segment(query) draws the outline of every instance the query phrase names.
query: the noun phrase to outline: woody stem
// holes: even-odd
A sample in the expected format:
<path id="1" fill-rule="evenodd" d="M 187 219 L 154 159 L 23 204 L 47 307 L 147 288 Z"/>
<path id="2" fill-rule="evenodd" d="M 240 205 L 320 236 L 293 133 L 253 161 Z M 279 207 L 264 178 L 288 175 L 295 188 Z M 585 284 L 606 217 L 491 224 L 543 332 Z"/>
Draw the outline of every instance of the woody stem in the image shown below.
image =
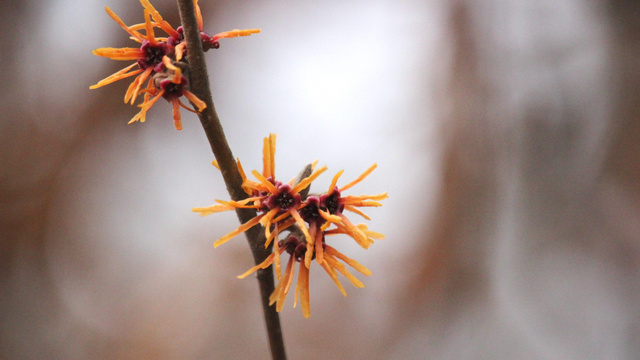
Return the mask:
<path id="1" fill-rule="evenodd" d="M 222 175 L 231 198 L 236 201 L 248 197 L 241 187 L 242 180 L 213 103 L 203 49 L 194 8 L 193 0 L 177 0 L 186 42 L 189 70 L 190 91 L 206 104 L 206 108 L 198 115 L 214 155 L 219 165 Z M 269 297 L 274 289 L 274 280 L 272 267 L 257 272 L 265 321 L 273 360 L 285 360 L 286 356 L 280 322 L 278 314 L 273 306 L 269 306 Z M 265 249 L 263 245 L 265 241 L 263 228 L 259 225 L 253 227 L 245 233 L 256 264 L 262 263 L 271 252 L 271 248 Z M 241 223 L 245 223 L 256 216 L 256 211 L 252 209 L 235 209 Z"/>

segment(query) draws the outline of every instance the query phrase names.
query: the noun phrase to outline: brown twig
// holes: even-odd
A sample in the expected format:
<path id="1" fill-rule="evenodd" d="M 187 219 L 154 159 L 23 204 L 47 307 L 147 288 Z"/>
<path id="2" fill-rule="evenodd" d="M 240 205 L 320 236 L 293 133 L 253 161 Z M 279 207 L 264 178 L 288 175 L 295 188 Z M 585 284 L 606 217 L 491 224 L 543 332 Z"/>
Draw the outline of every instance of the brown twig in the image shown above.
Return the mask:
<path id="1" fill-rule="evenodd" d="M 236 163 L 226 139 L 212 99 L 202 44 L 192 0 L 177 0 L 182 24 L 186 41 L 190 76 L 190 90 L 200 99 L 206 103 L 207 107 L 199 115 L 202 125 L 219 166 L 228 191 L 232 200 L 240 200 L 247 197 L 241 186 L 242 180 L 237 168 Z M 274 280 L 272 266 L 257 272 L 265 321 L 268 334 L 272 357 L 275 360 L 284 360 L 286 357 L 279 317 L 274 307 L 269 305 L 269 297 L 274 289 Z M 258 225 L 245 232 L 248 241 L 256 264 L 262 263 L 271 252 L 271 248 L 265 249 L 263 245 L 265 241 L 263 228 Z M 256 216 L 256 211 L 252 209 L 235 209 L 241 223 L 245 223 Z"/>

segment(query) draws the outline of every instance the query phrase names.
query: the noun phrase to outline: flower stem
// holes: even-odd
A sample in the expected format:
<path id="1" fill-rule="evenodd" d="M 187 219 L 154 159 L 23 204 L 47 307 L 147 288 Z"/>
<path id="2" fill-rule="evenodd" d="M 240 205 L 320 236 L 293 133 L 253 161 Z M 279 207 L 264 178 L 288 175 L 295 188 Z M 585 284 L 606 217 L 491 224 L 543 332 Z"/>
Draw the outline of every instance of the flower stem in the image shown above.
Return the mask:
<path id="1" fill-rule="evenodd" d="M 242 180 L 213 103 L 202 45 L 194 8 L 193 0 L 177 0 L 182 24 L 186 41 L 189 67 L 189 82 L 190 90 L 200 99 L 206 103 L 207 107 L 198 115 L 220 169 L 231 199 L 238 201 L 247 197 L 241 186 Z M 274 280 L 272 266 L 257 272 L 265 321 L 269 339 L 272 357 L 275 360 L 285 360 L 286 357 L 279 316 L 274 307 L 269 305 L 269 297 L 274 289 Z M 245 233 L 256 264 L 262 263 L 271 252 L 270 248 L 266 249 L 260 244 L 264 244 L 264 233 L 261 226 L 255 226 Z M 245 223 L 256 216 L 256 211 L 252 209 L 235 209 L 241 223 Z"/>

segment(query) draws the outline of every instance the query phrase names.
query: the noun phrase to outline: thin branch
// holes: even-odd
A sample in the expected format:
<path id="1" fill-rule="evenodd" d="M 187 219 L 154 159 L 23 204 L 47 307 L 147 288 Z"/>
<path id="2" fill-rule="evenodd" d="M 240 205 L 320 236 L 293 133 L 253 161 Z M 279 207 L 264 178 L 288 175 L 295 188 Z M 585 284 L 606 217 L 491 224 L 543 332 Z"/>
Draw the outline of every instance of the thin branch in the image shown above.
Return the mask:
<path id="1" fill-rule="evenodd" d="M 247 197 L 241 186 L 242 180 L 237 168 L 236 163 L 225 136 L 213 103 L 209 82 L 205 59 L 192 0 L 177 0 L 184 33 L 187 44 L 187 52 L 190 74 L 189 78 L 191 91 L 200 99 L 206 103 L 207 107 L 198 115 L 220 169 L 231 199 L 240 200 Z M 269 297 L 274 289 L 274 280 L 272 266 L 257 272 L 265 321 L 269 339 L 272 357 L 275 360 L 285 360 L 286 356 L 279 317 L 274 306 L 269 306 Z M 265 241 L 262 226 L 255 226 L 245 233 L 253 255 L 255 264 L 262 263 L 271 252 L 271 248 L 265 249 L 263 245 Z M 256 211 L 252 209 L 235 209 L 241 223 L 245 223 L 256 216 Z"/>

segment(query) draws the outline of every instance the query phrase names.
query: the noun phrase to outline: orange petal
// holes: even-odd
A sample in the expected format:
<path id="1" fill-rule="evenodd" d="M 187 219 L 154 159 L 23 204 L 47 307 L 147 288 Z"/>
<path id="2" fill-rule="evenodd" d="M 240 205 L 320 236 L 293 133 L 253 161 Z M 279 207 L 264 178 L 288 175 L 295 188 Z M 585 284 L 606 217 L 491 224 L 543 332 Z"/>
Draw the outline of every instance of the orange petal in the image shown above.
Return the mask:
<path id="1" fill-rule="evenodd" d="M 355 287 L 362 288 L 364 287 L 364 284 L 358 279 L 349 272 L 343 264 L 339 263 L 336 259 L 329 255 L 327 255 L 326 260 L 333 268 L 337 270 L 345 276 Z"/>
<path id="2" fill-rule="evenodd" d="M 329 222 L 334 223 L 340 223 L 342 222 L 342 218 L 341 217 L 336 215 L 332 215 L 327 212 L 320 209 L 318 209 L 319 213 L 323 218 Z"/>
<path id="3" fill-rule="evenodd" d="M 176 54 L 176 60 L 179 61 L 182 59 L 184 52 L 184 50 L 186 46 L 186 42 L 181 42 L 181 43 L 175 46 L 174 50 Z"/>
<path id="4" fill-rule="evenodd" d="M 268 139 L 269 153 L 269 165 L 271 170 L 270 172 L 272 177 L 275 179 L 275 163 L 276 141 L 276 134 L 270 134 Z"/>
<path id="5" fill-rule="evenodd" d="M 112 83 L 121 79 L 133 76 L 142 72 L 142 69 L 140 69 L 127 73 L 131 68 L 137 65 L 137 63 L 135 63 L 117 72 L 98 82 L 97 84 L 90 86 L 90 89 L 95 89 Z"/>
<path id="6" fill-rule="evenodd" d="M 295 262 L 295 257 L 291 256 L 288 262 L 283 279 L 280 281 L 270 296 L 269 301 L 270 305 L 277 302 L 276 309 L 278 312 L 281 311 L 292 281 L 295 270 L 294 266 Z"/>
<path id="7" fill-rule="evenodd" d="M 300 286 L 300 291 L 301 307 L 303 315 L 306 319 L 310 317 L 310 310 L 309 287 L 309 271 L 306 267 L 301 264 L 299 271 L 298 283 L 296 284 Z"/>
<path id="8" fill-rule="evenodd" d="M 128 124 L 130 124 L 136 121 L 145 122 L 147 110 L 148 111 L 159 99 L 164 94 L 164 90 L 161 90 L 155 97 L 148 101 L 146 101 L 141 105 L 139 106 L 142 108 L 140 112 L 130 120 Z"/>
<path id="9" fill-rule="evenodd" d="M 202 216 L 206 216 L 215 213 L 233 210 L 235 210 L 236 207 L 231 206 L 227 205 L 212 205 L 214 206 L 204 207 L 196 207 L 192 208 L 192 212 L 196 212 L 200 215 Z"/>
<path id="10" fill-rule="evenodd" d="M 198 27 L 200 31 L 203 31 L 203 21 L 202 17 L 201 10 L 198 4 L 198 0 L 194 0 L 194 8 L 197 20 Z"/>
<path id="11" fill-rule="evenodd" d="M 191 92 L 187 90 L 183 91 L 184 96 L 196 106 L 199 112 L 201 112 L 207 107 L 206 103 L 201 100 L 195 95 Z"/>
<path id="12" fill-rule="evenodd" d="M 240 161 L 238 157 L 237 160 L 237 167 L 242 179 L 243 179 L 243 182 L 246 181 L 246 177 L 245 173 L 243 169 Z"/>
<path id="13" fill-rule="evenodd" d="M 174 125 L 176 130 L 182 130 L 181 117 L 180 111 L 179 100 L 175 98 L 171 100 L 173 108 L 173 113 Z"/>
<path id="14" fill-rule="evenodd" d="M 267 257 L 263 262 L 253 267 L 244 273 L 236 277 L 239 279 L 243 279 L 245 278 L 252 273 L 260 269 L 265 269 L 273 263 L 275 255 L 275 253 L 273 253 Z"/>
<path id="15" fill-rule="evenodd" d="M 143 73 L 139 75 L 129 87 L 125 95 L 124 102 L 126 103 L 130 101 L 132 105 L 133 105 L 140 91 L 141 86 L 150 76 L 154 68 L 148 67 Z"/>
<path id="16" fill-rule="evenodd" d="M 325 260 L 321 265 L 329 275 L 345 298 L 347 296 L 346 292 L 344 288 L 341 284 L 336 273 L 330 266 Z"/>
<path id="17" fill-rule="evenodd" d="M 351 205 L 346 205 L 344 209 L 355 213 L 359 215 L 368 220 L 371 220 L 369 216 L 368 216 L 364 213 L 355 207 Z"/>
<path id="18" fill-rule="evenodd" d="M 257 224 L 258 224 L 263 215 L 258 215 L 240 226 L 235 230 L 226 235 L 214 242 L 214 247 L 218 247 L 231 239 L 236 236 L 246 231 Z"/>
<path id="19" fill-rule="evenodd" d="M 350 188 L 360 182 L 365 178 L 378 166 L 375 162 L 372 166 L 371 166 L 356 179 L 338 190 L 342 192 Z"/>
<path id="20" fill-rule="evenodd" d="M 334 177 L 328 191 L 328 194 L 331 194 L 334 190 L 335 188 L 339 177 L 343 174 L 344 170 L 342 170 L 338 172 Z"/>
<path id="21" fill-rule="evenodd" d="M 386 191 L 385 193 L 381 193 L 373 195 L 352 195 L 341 197 L 341 203 L 347 204 L 351 204 L 359 206 L 364 206 L 358 203 L 362 203 L 366 200 L 383 200 L 388 198 L 388 194 Z M 372 206 L 377 206 L 375 205 L 369 205 Z"/>
<path id="22" fill-rule="evenodd" d="M 259 180 L 262 185 L 272 194 L 277 194 L 278 192 L 277 188 L 269 181 L 268 181 L 266 177 L 254 170 L 253 169 L 251 173 L 255 176 L 257 180 Z"/>
<path id="23" fill-rule="evenodd" d="M 252 34 L 260 33 L 261 29 L 247 29 L 243 30 L 235 29 L 233 30 L 224 32 L 217 34 L 212 37 L 212 41 L 217 41 L 218 39 L 225 38 L 230 38 L 242 36 L 249 36 Z"/>
<path id="24" fill-rule="evenodd" d="M 105 9 L 111 18 L 115 21 L 128 33 L 135 38 L 141 42 L 146 38 L 143 35 L 136 31 L 130 29 L 109 7 L 106 7 Z"/>
<path id="25" fill-rule="evenodd" d="M 177 38 L 179 38 L 179 34 L 169 23 L 165 21 L 157 10 L 153 6 L 148 0 L 140 0 L 140 1 L 144 8 L 148 10 L 151 16 L 156 23 L 170 36 Z"/>
<path id="26" fill-rule="evenodd" d="M 301 217 L 297 210 L 296 210 L 292 208 L 288 210 L 290 211 L 289 212 L 296 222 L 300 227 L 307 241 L 313 244 L 313 241 L 307 229 L 307 225 Z"/>
<path id="27" fill-rule="evenodd" d="M 264 215 L 260 222 L 265 228 L 265 236 L 268 240 L 269 239 L 273 238 L 270 227 L 271 227 L 273 217 L 277 214 L 279 210 L 278 208 L 274 208 L 265 214 Z M 265 249 L 268 245 L 267 242 L 266 244 L 265 242 Z"/>
<path id="28" fill-rule="evenodd" d="M 328 169 L 325 165 L 323 167 L 315 171 L 308 177 L 300 181 L 297 185 L 293 187 L 292 192 L 293 193 L 297 193 L 304 189 L 321 174 Z"/>
<path id="29" fill-rule="evenodd" d="M 328 245 L 325 245 L 325 252 L 331 256 L 334 256 L 346 263 L 353 268 L 359 272 L 366 276 L 370 276 L 372 274 L 371 271 L 356 261 L 346 256 L 338 251 L 334 248 Z"/>
<path id="30" fill-rule="evenodd" d="M 277 281 L 280 281 L 282 276 L 281 271 L 281 264 L 280 255 L 282 251 L 280 250 L 279 245 L 278 236 L 276 233 L 276 240 L 274 244 L 273 254 L 275 254 L 275 267 L 276 277 Z"/>
<path id="31" fill-rule="evenodd" d="M 266 178 L 274 178 L 272 164 L 271 160 L 273 155 L 271 154 L 271 150 L 269 138 L 265 137 L 263 140 L 263 159 L 262 157 L 263 164 L 263 168 L 262 175 Z"/>
<path id="32" fill-rule="evenodd" d="M 171 70 L 174 71 L 172 82 L 175 84 L 180 84 L 181 82 L 182 70 L 174 65 L 173 65 L 172 61 L 169 57 L 165 55 L 162 59 L 162 62 L 166 68 Z"/>
<path id="33" fill-rule="evenodd" d="M 316 262 L 320 264 L 322 264 L 324 260 L 324 256 L 322 238 L 322 233 L 321 231 L 317 231 L 315 242 L 315 246 Z"/>
<path id="34" fill-rule="evenodd" d="M 370 246 L 370 244 L 366 235 L 362 230 L 352 224 L 348 218 L 342 214 L 338 215 L 342 218 L 342 222 L 340 223 L 344 225 L 349 235 L 362 247 L 366 249 Z"/>
<path id="35" fill-rule="evenodd" d="M 127 48 L 129 47 L 121 48 L 117 48 L 105 47 L 92 50 L 92 54 L 103 57 L 107 57 L 114 60 L 136 60 L 143 55 L 139 48 Z"/>

